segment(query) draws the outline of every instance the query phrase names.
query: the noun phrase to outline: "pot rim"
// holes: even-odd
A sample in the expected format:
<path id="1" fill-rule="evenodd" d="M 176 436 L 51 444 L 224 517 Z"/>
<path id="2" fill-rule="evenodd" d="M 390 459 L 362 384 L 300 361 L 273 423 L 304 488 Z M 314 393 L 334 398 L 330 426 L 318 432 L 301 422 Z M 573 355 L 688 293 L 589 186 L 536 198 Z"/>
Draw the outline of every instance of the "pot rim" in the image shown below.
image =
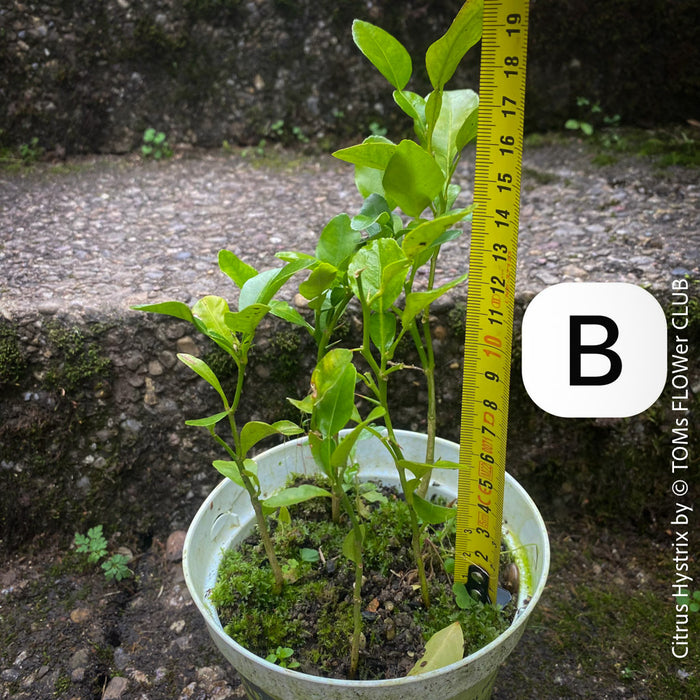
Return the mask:
<path id="1" fill-rule="evenodd" d="M 355 688 L 390 687 L 407 685 L 439 677 L 478 660 L 503 643 L 523 626 L 538 602 L 544 589 L 550 566 L 550 546 L 545 523 L 534 502 L 517 480 L 506 472 L 506 482 L 509 488 L 517 492 L 519 496 L 530 508 L 537 527 L 545 533 L 543 551 L 536 554 L 542 558 L 542 573 L 525 607 L 519 609 L 511 625 L 487 645 L 458 661 L 430 672 L 390 679 L 370 680 L 352 680 L 322 677 L 284 668 L 270 662 L 246 649 L 226 633 L 211 605 L 204 601 L 197 591 L 189 571 L 187 560 L 198 522 L 211 506 L 217 494 L 229 486 L 230 480 L 224 479 L 211 492 L 197 512 L 189 526 L 184 544 L 182 566 L 187 587 L 200 613 L 206 621 L 210 616 L 216 621 L 215 625 L 207 625 L 210 634 L 216 634 L 220 643 L 230 646 L 252 663 L 259 664 L 271 672 L 290 678 L 303 678 L 305 682 L 334 687 Z M 301 446 L 309 441 L 305 436 L 281 444 L 264 451 L 264 455 L 272 457 L 293 447 Z M 413 431 L 395 430 L 396 437 L 424 435 Z M 459 447 L 456 443 L 436 437 L 436 445 Z"/>

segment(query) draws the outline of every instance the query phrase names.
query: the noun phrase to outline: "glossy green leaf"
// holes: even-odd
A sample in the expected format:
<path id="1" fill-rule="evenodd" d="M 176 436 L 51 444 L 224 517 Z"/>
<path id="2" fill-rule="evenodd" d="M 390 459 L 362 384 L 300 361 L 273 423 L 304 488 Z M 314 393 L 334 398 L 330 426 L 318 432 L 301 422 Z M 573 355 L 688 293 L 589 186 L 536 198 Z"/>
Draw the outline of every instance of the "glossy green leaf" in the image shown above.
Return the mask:
<path id="1" fill-rule="evenodd" d="M 216 375 L 204 361 L 189 354 L 181 353 L 177 355 L 179 360 L 189 367 L 203 379 L 213 387 L 221 397 L 226 407 L 229 406 L 227 398 Z"/>
<path id="2" fill-rule="evenodd" d="M 409 81 L 412 71 L 412 62 L 410 56 L 404 46 L 388 32 L 368 22 L 360 20 L 354 20 L 352 27 L 352 34 L 354 42 L 365 56 L 396 89 L 402 90 Z"/>
<path id="3" fill-rule="evenodd" d="M 239 311 L 253 304 L 268 304 L 283 285 L 296 273 L 309 267 L 311 263 L 307 258 L 301 258 L 293 262 L 288 263 L 281 268 L 275 268 L 263 271 L 248 279 L 241 289 L 239 300 Z"/>
<path id="4" fill-rule="evenodd" d="M 459 622 L 455 622 L 435 633 L 426 643 L 424 654 L 406 675 L 410 676 L 425 673 L 439 669 L 461 660 L 464 655 L 464 639 L 462 630 Z"/>
<path id="5" fill-rule="evenodd" d="M 190 322 L 195 322 L 190 308 L 185 304 L 178 301 L 169 301 L 160 303 L 152 304 L 137 305 L 130 307 L 134 310 L 156 313 L 170 316 Z"/>
<path id="6" fill-rule="evenodd" d="M 391 306 L 401 293 L 406 271 L 410 264 L 397 242 L 390 238 L 381 238 L 373 240 L 358 251 L 353 257 L 348 268 L 348 275 L 353 292 L 360 298 L 360 283 L 365 302 L 370 302 L 373 309 L 380 311 L 386 311 Z M 361 283 L 357 280 L 361 276 Z"/>
<path id="7" fill-rule="evenodd" d="M 189 426 L 204 427 L 210 427 L 216 424 L 229 415 L 229 411 L 224 411 L 211 416 L 199 419 L 186 420 L 185 424 Z"/>
<path id="8" fill-rule="evenodd" d="M 409 258 L 413 259 L 425 250 L 429 248 L 446 230 L 454 224 L 463 219 L 473 210 L 473 207 L 468 207 L 437 218 L 423 222 L 417 226 L 409 230 L 403 238 L 401 246 L 404 254 Z"/>
<path id="9" fill-rule="evenodd" d="M 387 195 L 397 202 L 403 211 L 410 216 L 417 218 L 440 192 L 444 185 L 444 176 L 439 166 L 432 156 L 416 143 L 410 140 L 404 140 L 400 142 L 386 168 L 382 182 L 383 187 Z"/>
<path id="10" fill-rule="evenodd" d="M 311 395 L 309 395 L 304 398 L 305 399 L 299 400 L 288 397 L 287 400 L 300 411 L 307 414 L 311 414 L 313 409 L 313 399 Z"/>
<path id="11" fill-rule="evenodd" d="M 330 263 L 322 262 L 314 268 L 307 279 L 299 285 L 299 292 L 306 299 L 311 300 L 323 294 L 331 288 L 335 283 L 338 277 L 338 269 Z"/>
<path id="12" fill-rule="evenodd" d="M 396 316 L 390 312 L 372 314 L 369 327 L 370 337 L 375 346 L 382 351 L 388 350 L 394 341 L 396 334 Z"/>
<path id="13" fill-rule="evenodd" d="M 360 234 L 352 229 L 350 217 L 343 213 L 334 217 L 326 224 L 319 237 L 315 252 L 319 261 L 328 263 L 341 270 L 346 269 L 348 260 L 362 240 Z"/>
<path id="14" fill-rule="evenodd" d="M 283 506 L 288 507 L 314 498 L 323 497 L 331 497 L 331 493 L 327 490 L 311 484 L 305 484 L 297 487 L 288 487 L 272 495 L 263 501 L 264 508 L 270 508 L 275 509 Z"/>
<path id="15" fill-rule="evenodd" d="M 225 250 L 221 250 L 218 255 L 218 261 L 220 270 L 229 276 L 239 288 L 242 288 L 246 281 L 256 275 L 257 271 L 252 267 L 243 261 L 231 251 Z"/>
<path id="16" fill-rule="evenodd" d="M 248 335 L 253 335 L 260 322 L 271 308 L 267 305 L 263 304 L 253 304 L 238 312 L 229 312 L 225 314 L 224 319 L 227 326 L 231 331 Z"/>
<path id="17" fill-rule="evenodd" d="M 414 492 L 412 501 L 413 507 L 417 515 L 424 523 L 433 524 L 440 524 L 456 517 L 456 508 L 450 508 L 438 505 L 421 497 Z"/>
<path id="18" fill-rule="evenodd" d="M 446 33 L 431 45 L 426 52 L 426 67 L 432 86 L 436 89 L 440 89 L 449 81 L 463 57 L 469 49 L 480 40 L 482 31 L 483 0 L 467 0 L 462 7 L 448 29 Z"/>
<path id="19" fill-rule="evenodd" d="M 311 326 L 298 311 L 289 305 L 289 303 L 283 300 L 276 300 L 274 299 L 269 302 L 270 313 L 275 316 L 295 325 L 303 327 L 312 332 L 313 332 L 313 328 Z"/>
<path id="20" fill-rule="evenodd" d="M 357 542 L 355 532 L 354 530 L 350 530 L 343 541 L 342 550 L 343 555 L 358 566 L 362 564 L 362 548 L 361 543 L 364 539 L 365 535 L 365 525 L 360 525 L 359 527 L 361 535 L 361 542 Z"/>
<path id="21" fill-rule="evenodd" d="M 241 454 L 246 455 L 251 448 L 261 440 L 269 436 L 277 434 L 288 436 L 298 435 L 304 431 L 292 421 L 283 420 L 270 424 L 259 421 L 252 421 L 245 424 L 241 430 Z"/>
<path id="22" fill-rule="evenodd" d="M 363 143 L 335 151 L 332 155 L 340 160 L 361 166 L 384 170 L 396 149 L 396 145 L 387 139 L 382 138 L 382 140 L 370 139 L 366 139 Z"/>
<path id="23" fill-rule="evenodd" d="M 352 218 L 351 225 L 354 230 L 360 231 L 368 229 L 374 224 L 378 223 L 382 225 L 391 226 L 392 214 L 383 196 L 376 194 L 371 194 L 364 202 L 358 215 Z"/>
<path id="24" fill-rule="evenodd" d="M 245 488 L 244 483 L 241 477 L 238 465 L 232 461 L 217 460 L 212 463 L 216 470 L 225 477 L 228 478 L 242 488 Z"/>
<path id="25" fill-rule="evenodd" d="M 355 388 L 357 379 L 355 367 L 351 363 L 344 368 L 337 381 L 327 388 L 315 401 L 313 416 L 315 426 L 324 435 L 331 436 L 336 434 L 345 427 L 350 420 L 355 410 L 354 400 Z"/>
<path id="26" fill-rule="evenodd" d="M 229 313 L 228 301 L 220 297 L 211 295 L 203 298 L 196 302 L 192 308 L 192 313 L 195 319 L 195 322 L 199 329 L 208 336 L 215 340 L 221 340 L 228 345 L 230 345 L 231 339 L 231 332 L 225 321 L 226 314 Z"/>
<path id="27" fill-rule="evenodd" d="M 478 115 L 478 96 L 473 90 L 465 89 L 464 90 L 444 91 L 442 99 L 442 105 L 432 135 L 432 145 L 435 158 L 446 176 L 450 176 L 456 156 L 460 154 L 466 143 L 465 138 L 476 136 L 476 115 Z M 465 123 L 468 127 L 465 131 Z"/>
<path id="28" fill-rule="evenodd" d="M 401 91 L 394 91 L 393 96 L 395 102 L 400 109 L 414 120 L 414 130 L 420 141 L 425 141 L 426 128 L 425 99 L 416 93 L 403 90 Z"/>
<path id="29" fill-rule="evenodd" d="M 404 326 L 408 325 L 414 318 L 437 299 L 454 287 L 467 280 L 469 274 L 465 274 L 438 288 L 429 291 L 421 292 L 412 292 L 407 295 L 404 309 L 402 313 L 401 321 Z"/>

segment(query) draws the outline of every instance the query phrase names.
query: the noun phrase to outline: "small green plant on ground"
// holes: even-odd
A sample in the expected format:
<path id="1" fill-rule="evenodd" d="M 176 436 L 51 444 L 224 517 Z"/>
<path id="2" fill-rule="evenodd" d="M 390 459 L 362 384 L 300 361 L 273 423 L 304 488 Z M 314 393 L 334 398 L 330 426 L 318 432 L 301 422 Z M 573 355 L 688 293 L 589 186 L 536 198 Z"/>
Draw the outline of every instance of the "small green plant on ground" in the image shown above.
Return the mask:
<path id="1" fill-rule="evenodd" d="M 119 581 L 132 576 L 133 572 L 128 568 L 128 558 L 122 554 L 114 554 L 108 557 L 107 542 L 103 534 L 103 525 L 98 525 L 88 530 L 87 534 L 75 533 L 74 540 L 76 551 L 87 555 L 87 563 L 96 564 L 102 560 L 101 567 L 107 579 Z"/>
<path id="2" fill-rule="evenodd" d="M 274 664 L 279 664 L 281 667 L 291 669 L 298 668 L 300 665 L 298 661 L 292 659 L 294 652 L 293 648 L 277 646 L 276 650 L 270 653 L 266 658 L 266 660 Z"/>
<path id="3" fill-rule="evenodd" d="M 609 116 L 604 114 L 599 102 L 592 103 L 588 98 L 579 96 L 576 101 L 577 106 L 582 113 L 581 118 L 571 118 L 566 121 L 565 128 L 572 130 L 580 130 L 585 136 L 592 136 L 597 127 L 601 126 L 614 127 L 619 126 L 620 122 L 620 115 Z"/>
<path id="4" fill-rule="evenodd" d="M 165 158 L 170 158 L 173 154 L 172 150 L 169 145 L 165 133 L 161 131 L 157 131 L 153 128 L 149 128 L 145 130 L 143 137 L 143 143 L 141 147 L 141 153 L 146 158 L 151 158 L 158 160 Z"/>
<path id="5" fill-rule="evenodd" d="M 38 161 L 43 154 L 44 150 L 39 144 L 39 140 L 38 137 L 34 137 L 29 141 L 31 142 L 20 145 L 19 150 L 19 154 L 23 164 L 26 165 L 30 165 Z"/>
<path id="6" fill-rule="evenodd" d="M 676 597 L 676 605 L 687 607 L 687 611 L 695 613 L 700 612 L 700 590 L 695 590 L 692 594 L 689 592 L 685 595 Z"/>

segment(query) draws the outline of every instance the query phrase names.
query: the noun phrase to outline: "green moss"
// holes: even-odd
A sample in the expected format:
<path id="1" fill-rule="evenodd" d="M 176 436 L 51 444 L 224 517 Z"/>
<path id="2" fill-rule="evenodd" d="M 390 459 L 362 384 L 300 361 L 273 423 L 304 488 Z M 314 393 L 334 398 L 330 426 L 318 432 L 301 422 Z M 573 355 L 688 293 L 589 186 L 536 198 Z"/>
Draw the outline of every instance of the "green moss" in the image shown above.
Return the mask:
<path id="1" fill-rule="evenodd" d="M 111 366 L 111 361 L 103 353 L 97 342 L 91 339 L 86 339 L 81 329 L 54 325 L 48 329 L 48 338 L 52 346 L 53 352 L 45 378 L 46 387 L 71 391 L 92 381 L 103 378 Z"/>
<path id="2" fill-rule="evenodd" d="M 7 385 L 17 384 L 23 374 L 26 367 L 26 362 L 19 345 L 18 335 L 15 329 L 5 324 L 0 324 L 0 386 Z"/>

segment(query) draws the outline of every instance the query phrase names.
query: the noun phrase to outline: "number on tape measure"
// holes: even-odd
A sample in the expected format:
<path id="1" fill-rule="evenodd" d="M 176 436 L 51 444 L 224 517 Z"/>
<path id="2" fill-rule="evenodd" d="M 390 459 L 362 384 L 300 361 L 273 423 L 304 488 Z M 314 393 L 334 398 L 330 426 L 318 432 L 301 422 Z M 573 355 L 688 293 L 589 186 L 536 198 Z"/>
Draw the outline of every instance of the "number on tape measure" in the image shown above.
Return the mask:
<path id="1" fill-rule="evenodd" d="M 522 153 L 528 13 L 528 0 L 484 1 L 474 202 L 477 206 L 473 215 L 468 287 L 460 448 L 460 463 L 468 468 L 460 470 L 455 567 L 455 579 L 465 582 L 470 593 L 484 601 L 496 602 L 501 541 L 513 319 Z"/>

